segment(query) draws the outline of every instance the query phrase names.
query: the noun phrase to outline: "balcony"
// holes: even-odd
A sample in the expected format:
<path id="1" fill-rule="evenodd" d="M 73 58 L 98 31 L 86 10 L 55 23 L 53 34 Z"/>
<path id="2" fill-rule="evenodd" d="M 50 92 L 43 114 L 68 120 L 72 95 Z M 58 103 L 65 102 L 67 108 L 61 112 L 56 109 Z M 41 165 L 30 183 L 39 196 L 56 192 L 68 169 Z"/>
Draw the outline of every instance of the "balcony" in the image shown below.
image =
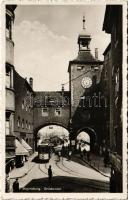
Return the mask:
<path id="1" fill-rule="evenodd" d="M 12 65 L 14 64 L 14 45 L 13 41 L 9 40 L 11 39 L 6 38 L 6 62 Z"/>

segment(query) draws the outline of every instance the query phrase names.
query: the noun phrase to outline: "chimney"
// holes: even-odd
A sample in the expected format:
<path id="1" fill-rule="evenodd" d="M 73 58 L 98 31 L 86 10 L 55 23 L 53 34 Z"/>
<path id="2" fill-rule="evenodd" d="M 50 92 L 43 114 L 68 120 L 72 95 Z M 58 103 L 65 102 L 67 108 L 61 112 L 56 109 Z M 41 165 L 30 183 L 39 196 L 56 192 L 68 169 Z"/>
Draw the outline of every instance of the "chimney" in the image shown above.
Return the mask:
<path id="1" fill-rule="evenodd" d="M 64 84 L 62 84 L 62 95 L 64 95 Z"/>
<path id="2" fill-rule="evenodd" d="M 95 48 L 95 59 L 98 60 L 98 48 Z"/>
<path id="3" fill-rule="evenodd" d="M 31 76 L 29 79 L 29 83 L 32 89 L 33 89 L 33 78 Z"/>

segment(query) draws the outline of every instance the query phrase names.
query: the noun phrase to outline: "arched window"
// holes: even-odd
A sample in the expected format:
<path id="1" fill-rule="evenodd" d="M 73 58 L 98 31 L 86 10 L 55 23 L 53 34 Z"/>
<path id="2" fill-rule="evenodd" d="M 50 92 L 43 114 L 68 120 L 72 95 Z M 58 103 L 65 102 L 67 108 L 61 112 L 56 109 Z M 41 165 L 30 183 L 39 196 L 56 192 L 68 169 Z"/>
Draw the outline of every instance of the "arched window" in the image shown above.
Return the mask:
<path id="1" fill-rule="evenodd" d="M 17 123 L 17 127 L 20 128 L 20 117 L 18 117 Z"/>
<path id="2" fill-rule="evenodd" d="M 22 121 L 22 127 L 24 130 L 24 118 Z"/>

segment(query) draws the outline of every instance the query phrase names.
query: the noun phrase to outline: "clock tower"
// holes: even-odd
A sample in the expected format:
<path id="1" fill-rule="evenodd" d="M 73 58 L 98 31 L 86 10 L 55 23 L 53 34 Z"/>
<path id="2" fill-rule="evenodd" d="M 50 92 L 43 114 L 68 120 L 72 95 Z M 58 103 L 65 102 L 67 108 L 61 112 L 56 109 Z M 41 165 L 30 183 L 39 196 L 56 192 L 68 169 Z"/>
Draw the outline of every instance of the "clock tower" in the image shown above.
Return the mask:
<path id="1" fill-rule="evenodd" d="M 78 56 L 73 60 L 69 62 L 68 73 L 69 71 L 69 88 L 71 95 L 71 110 L 70 117 L 73 121 L 75 119 L 74 123 L 77 127 L 77 121 L 79 124 L 82 123 L 84 124 L 89 121 L 90 117 L 89 109 L 85 108 L 86 107 L 83 108 L 79 105 L 82 98 L 84 98 L 89 94 L 93 87 L 98 84 L 100 80 L 100 76 L 103 63 L 102 61 L 98 60 L 98 56 L 94 57 L 91 53 L 90 46 L 91 39 L 91 35 L 86 31 L 85 24 L 85 16 L 83 16 L 83 28 L 81 33 L 79 34 L 78 39 Z M 97 48 L 96 50 L 96 56 L 97 54 Z"/>

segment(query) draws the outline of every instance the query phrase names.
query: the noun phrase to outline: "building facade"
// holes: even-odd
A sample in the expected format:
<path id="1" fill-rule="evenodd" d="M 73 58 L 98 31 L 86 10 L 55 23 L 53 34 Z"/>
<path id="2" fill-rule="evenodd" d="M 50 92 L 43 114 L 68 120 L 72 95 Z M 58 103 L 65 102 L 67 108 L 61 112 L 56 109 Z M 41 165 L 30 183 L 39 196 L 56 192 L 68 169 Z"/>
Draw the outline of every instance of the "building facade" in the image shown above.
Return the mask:
<path id="1" fill-rule="evenodd" d="M 14 12 L 16 8 L 16 6 L 14 5 L 7 5 L 6 8 L 6 61 L 5 65 L 6 81 L 5 85 L 6 89 L 6 98 L 5 117 L 5 122 L 6 148 L 6 173 L 9 173 L 10 170 L 13 165 L 15 157 L 15 145 L 14 126 L 14 122 L 15 104 L 15 98 L 14 83 L 13 79 L 14 73 L 14 45 L 12 33 L 12 30 L 15 17 Z"/>
<path id="2" fill-rule="evenodd" d="M 103 54 L 104 56 L 104 62 L 102 71 L 101 75 L 101 79 L 100 86 L 102 93 L 105 97 L 107 101 L 107 106 L 105 112 L 102 113 L 102 116 L 104 119 L 105 124 L 104 129 L 104 142 L 106 147 L 109 148 L 110 144 L 110 139 L 111 125 L 110 125 L 112 121 L 112 108 L 111 110 L 112 104 L 111 106 L 112 100 L 112 92 L 111 87 L 112 89 L 112 79 L 111 64 L 111 43 L 109 43 L 109 44 L 105 50 Z M 109 92 L 111 91 L 111 93 Z"/>
<path id="3" fill-rule="evenodd" d="M 29 84 L 28 82 L 25 78 L 21 77 L 15 70 L 14 73 L 14 80 L 15 98 L 15 107 L 14 126 L 14 133 L 15 137 L 21 141 L 22 138 L 32 149 L 34 152 L 34 148 L 33 129 L 33 119 L 34 121 L 33 112 L 33 99 L 34 95 L 33 88 L 33 80 L 31 77 L 29 80 Z"/>
<path id="4" fill-rule="evenodd" d="M 123 53 L 122 46 L 122 40 L 123 42 L 122 35 L 122 5 L 107 5 L 106 8 L 105 16 L 103 26 L 103 30 L 107 33 L 111 35 L 111 62 L 109 67 L 111 71 L 111 75 L 110 79 L 112 84 L 110 88 L 109 89 L 110 97 L 111 95 L 110 102 L 110 139 L 111 161 L 113 170 L 112 177 L 114 177 L 115 183 L 114 191 L 117 192 L 121 192 L 122 190 L 122 51 Z"/>

